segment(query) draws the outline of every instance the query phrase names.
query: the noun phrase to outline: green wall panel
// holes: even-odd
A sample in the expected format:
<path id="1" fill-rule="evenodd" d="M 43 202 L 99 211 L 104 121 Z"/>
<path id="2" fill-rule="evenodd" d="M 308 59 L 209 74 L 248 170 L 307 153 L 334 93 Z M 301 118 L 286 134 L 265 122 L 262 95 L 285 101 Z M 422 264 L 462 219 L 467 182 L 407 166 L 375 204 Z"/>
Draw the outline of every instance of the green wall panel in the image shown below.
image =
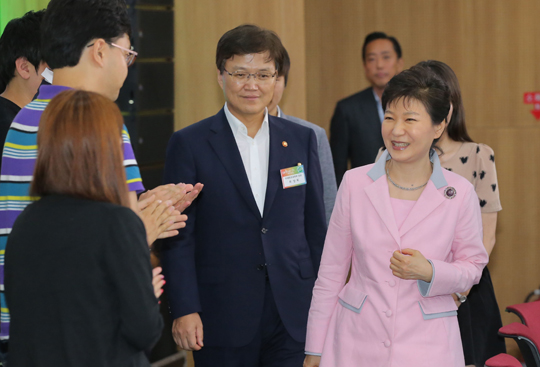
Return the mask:
<path id="1" fill-rule="evenodd" d="M 10 20 L 16 18 L 23 16 L 27 12 L 31 10 L 40 10 L 46 8 L 50 0 L 0 0 L 0 33 L 2 33 L 5 27 Z"/>

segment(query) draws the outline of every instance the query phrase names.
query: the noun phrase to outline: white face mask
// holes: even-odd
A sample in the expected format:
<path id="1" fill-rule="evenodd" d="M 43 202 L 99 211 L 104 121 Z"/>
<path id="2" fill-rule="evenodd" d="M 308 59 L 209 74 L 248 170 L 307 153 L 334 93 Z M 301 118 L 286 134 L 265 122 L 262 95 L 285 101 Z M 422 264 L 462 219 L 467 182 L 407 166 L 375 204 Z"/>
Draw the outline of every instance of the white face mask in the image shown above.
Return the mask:
<path id="1" fill-rule="evenodd" d="M 42 74 L 41 74 L 48 83 L 52 84 L 53 80 L 53 71 L 47 67 L 43 72 Z"/>

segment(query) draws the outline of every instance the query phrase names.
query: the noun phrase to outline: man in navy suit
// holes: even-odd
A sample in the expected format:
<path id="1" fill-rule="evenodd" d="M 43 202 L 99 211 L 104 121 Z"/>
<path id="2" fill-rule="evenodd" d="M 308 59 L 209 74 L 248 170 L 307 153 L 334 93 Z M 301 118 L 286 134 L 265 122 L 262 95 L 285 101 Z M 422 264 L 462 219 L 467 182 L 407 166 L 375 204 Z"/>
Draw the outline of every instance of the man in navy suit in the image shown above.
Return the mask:
<path id="1" fill-rule="evenodd" d="M 349 165 L 353 168 L 373 163 L 383 143 L 381 132 L 381 125 L 384 115 L 381 102 L 382 94 L 387 84 L 395 75 L 403 70 L 403 63 L 401 46 L 396 38 L 389 36 L 382 32 L 373 32 L 366 36 L 362 50 L 362 55 L 365 75 L 372 86 L 353 95 L 341 100 L 337 103 L 330 127 L 330 142 L 338 187 Z"/>
<path id="2" fill-rule="evenodd" d="M 242 25 L 225 33 L 218 43 L 216 56 L 217 78 L 226 100 L 225 106 L 215 115 L 176 132 L 169 142 L 165 170 L 165 182 L 201 182 L 206 186 L 200 196 L 185 212 L 189 218 L 185 229 L 177 236 L 166 241 L 163 247 L 162 262 L 167 282 L 175 341 L 182 349 L 193 350 L 197 367 L 214 366 L 285 367 L 302 366 L 308 312 L 314 283 L 318 271 L 326 230 L 322 178 L 314 130 L 268 114 L 267 108 L 273 96 L 275 82 L 284 55 L 283 46 L 275 33 L 252 25 Z"/>
<path id="3" fill-rule="evenodd" d="M 291 64 L 288 52 L 284 49 L 283 65 L 280 68 L 275 84 L 273 99 L 268 107 L 268 111 L 270 115 L 279 117 L 296 123 L 314 130 L 317 139 L 319 159 L 321 166 L 321 170 L 323 182 L 324 201 L 327 223 L 329 223 L 336 198 L 337 192 L 337 187 L 331 150 L 328 138 L 325 129 L 317 125 L 294 116 L 286 115 L 279 106 L 281 100 L 288 82 L 288 76 Z"/>

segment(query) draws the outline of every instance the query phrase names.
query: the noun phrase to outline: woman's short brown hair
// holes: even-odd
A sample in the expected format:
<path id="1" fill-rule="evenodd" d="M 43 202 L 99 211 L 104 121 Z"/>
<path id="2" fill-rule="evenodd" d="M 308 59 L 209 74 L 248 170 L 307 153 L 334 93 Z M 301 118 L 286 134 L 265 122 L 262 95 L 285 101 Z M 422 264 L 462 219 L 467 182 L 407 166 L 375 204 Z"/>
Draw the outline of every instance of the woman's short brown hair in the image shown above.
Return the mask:
<path id="1" fill-rule="evenodd" d="M 49 104 L 42 115 L 37 138 L 38 152 L 31 189 L 31 195 L 44 196 L 54 194 L 63 194 L 98 201 L 108 202 L 128 206 L 128 191 L 123 163 L 122 140 L 123 119 L 117 106 L 107 98 L 96 93 L 78 90 L 69 90 L 58 94 Z"/>

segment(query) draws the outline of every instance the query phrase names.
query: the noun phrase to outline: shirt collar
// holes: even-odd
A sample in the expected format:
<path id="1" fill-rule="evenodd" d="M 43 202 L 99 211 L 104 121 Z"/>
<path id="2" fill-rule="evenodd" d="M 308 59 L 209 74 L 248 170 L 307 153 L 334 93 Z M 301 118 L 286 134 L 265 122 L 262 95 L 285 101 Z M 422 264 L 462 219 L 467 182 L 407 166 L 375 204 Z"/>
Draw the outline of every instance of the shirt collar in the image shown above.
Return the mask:
<path id="1" fill-rule="evenodd" d="M 233 133 L 242 132 L 247 135 L 247 127 L 237 118 L 232 114 L 228 108 L 227 103 L 225 103 L 224 110 L 229 124 Z M 265 108 L 265 112 L 263 122 L 259 131 L 264 131 L 268 130 L 268 110 L 269 109 Z"/>
<path id="2" fill-rule="evenodd" d="M 378 95 L 372 87 L 372 92 L 374 97 L 376 101 L 380 106 L 381 102 L 381 101 Z"/>
<path id="3" fill-rule="evenodd" d="M 381 100 L 378 95 L 372 87 L 372 92 L 374 97 L 376 101 L 377 106 L 377 110 L 381 124 L 384 119 L 384 113 Z"/>
<path id="4" fill-rule="evenodd" d="M 435 151 L 432 149 L 430 156 L 430 160 L 433 164 L 433 171 L 430 180 L 433 182 L 437 189 L 439 189 L 448 185 L 443 173 L 439 158 Z M 378 180 L 382 176 L 386 174 L 385 169 L 386 161 L 392 159 L 387 149 L 385 150 L 379 159 L 370 170 L 367 175 L 374 181 Z"/>
<path id="5" fill-rule="evenodd" d="M 44 99 L 46 100 L 54 98 L 56 95 L 63 91 L 71 89 L 73 89 L 69 87 L 56 85 L 41 85 L 39 89 L 39 93 L 37 99 Z"/>
<path id="6" fill-rule="evenodd" d="M 277 106 L 277 116 L 278 118 L 282 118 L 283 114 L 279 106 Z"/>

